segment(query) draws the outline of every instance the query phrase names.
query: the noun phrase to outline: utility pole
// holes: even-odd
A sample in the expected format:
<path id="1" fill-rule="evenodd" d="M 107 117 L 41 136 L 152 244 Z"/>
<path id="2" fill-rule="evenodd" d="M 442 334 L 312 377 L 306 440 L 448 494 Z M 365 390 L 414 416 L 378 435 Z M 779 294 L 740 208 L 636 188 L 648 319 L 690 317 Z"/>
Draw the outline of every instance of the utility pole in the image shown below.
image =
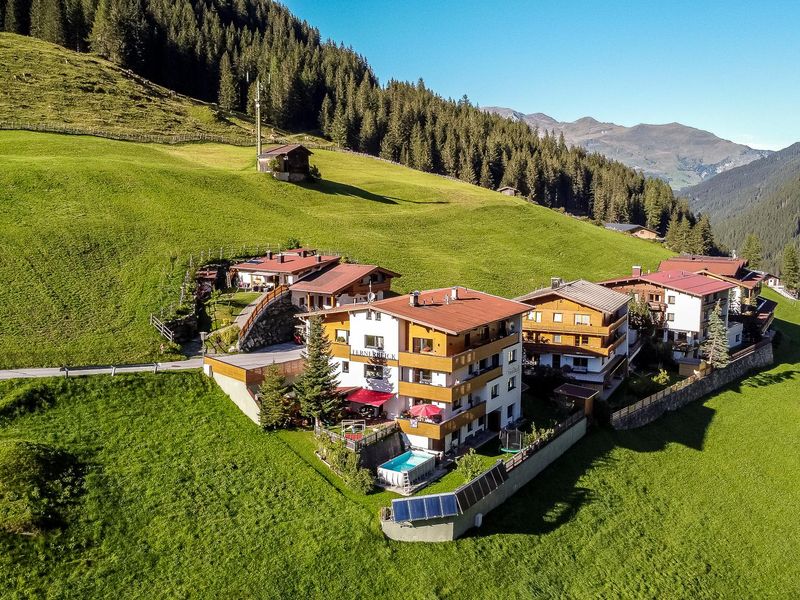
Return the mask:
<path id="1" fill-rule="evenodd" d="M 260 78 L 257 77 L 256 82 L 256 94 L 255 105 L 256 125 L 257 147 L 257 159 L 262 153 L 261 130 L 261 112 L 260 89 Z"/>

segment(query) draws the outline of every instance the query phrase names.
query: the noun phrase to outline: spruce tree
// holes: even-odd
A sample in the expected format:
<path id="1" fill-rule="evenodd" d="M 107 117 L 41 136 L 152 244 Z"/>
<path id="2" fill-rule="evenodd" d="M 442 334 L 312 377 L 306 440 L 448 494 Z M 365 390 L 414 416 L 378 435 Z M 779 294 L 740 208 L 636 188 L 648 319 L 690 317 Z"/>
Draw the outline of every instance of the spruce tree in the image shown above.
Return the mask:
<path id="1" fill-rule="evenodd" d="M 720 302 L 718 301 L 709 318 L 707 339 L 702 344 L 702 350 L 706 358 L 707 362 L 716 368 L 725 368 L 729 363 L 729 359 L 727 329 L 722 318 Z"/>
<path id="2" fill-rule="evenodd" d="M 31 6 L 31 14 L 30 35 L 60 45 L 64 45 L 66 41 L 66 33 L 65 10 L 62 0 L 33 0 Z"/>
<path id="3" fill-rule="evenodd" d="M 759 269 L 762 263 L 763 257 L 762 258 L 763 248 L 761 241 L 757 235 L 749 233 L 746 238 L 740 254 L 742 258 L 747 259 L 749 268 L 754 269 Z"/>
<path id="4" fill-rule="evenodd" d="M 781 273 L 780 272 L 781 280 L 785 288 L 795 294 L 800 286 L 800 263 L 798 260 L 797 252 L 793 244 L 788 244 L 784 249 L 783 253 Z"/>
<path id="5" fill-rule="evenodd" d="M 7 0 L 3 23 L 3 30 L 7 32 L 23 35 L 28 35 L 30 30 L 30 22 L 31 4 L 30 0 Z"/>
<path id="6" fill-rule="evenodd" d="M 273 364 L 267 368 L 264 380 L 259 388 L 260 406 L 259 419 L 262 429 L 273 429 L 283 427 L 288 423 L 291 416 L 291 401 L 286 398 L 287 388 L 285 379 L 277 365 Z"/>
<path id="7" fill-rule="evenodd" d="M 334 143 L 341 148 L 345 148 L 348 147 L 349 132 L 349 124 L 344 110 L 340 104 L 335 111 L 331 126 L 331 138 Z"/>
<path id="8" fill-rule="evenodd" d="M 331 354 L 330 343 L 325 334 L 321 318 L 317 316 L 309 319 L 306 348 L 303 354 L 304 364 L 304 371 L 295 387 L 300 406 L 301 413 L 306 417 L 314 419 L 315 425 L 319 425 L 320 420 L 336 414 L 342 405 L 342 399 L 336 391 L 337 385 L 337 378 L 335 372 L 335 366 L 331 360 Z"/>
<path id="9" fill-rule="evenodd" d="M 702 215 L 691 231 L 690 238 L 691 253 L 702 255 L 706 255 L 711 252 L 715 245 L 710 223 L 709 219 L 706 215 Z"/>
<path id="10" fill-rule="evenodd" d="M 222 57 L 220 64 L 219 104 L 222 109 L 228 111 L 236 110 L 238 107 L 238 87 L 233 73 L 230 59 L 226 51 Z"/>

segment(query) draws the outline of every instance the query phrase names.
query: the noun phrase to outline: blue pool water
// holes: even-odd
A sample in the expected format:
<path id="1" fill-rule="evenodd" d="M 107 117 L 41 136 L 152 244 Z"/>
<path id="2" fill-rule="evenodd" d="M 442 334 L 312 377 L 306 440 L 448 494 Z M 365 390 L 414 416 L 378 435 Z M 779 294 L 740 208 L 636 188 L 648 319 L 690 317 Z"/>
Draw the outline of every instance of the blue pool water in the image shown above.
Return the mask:
<path id="1" fill-rule="evenodd" d="M 380 468 L 398 472 L 405 472 L 433 458 L 432 456 L 426 453 L 412 451 L 408 451 L 380 465 Z"/>

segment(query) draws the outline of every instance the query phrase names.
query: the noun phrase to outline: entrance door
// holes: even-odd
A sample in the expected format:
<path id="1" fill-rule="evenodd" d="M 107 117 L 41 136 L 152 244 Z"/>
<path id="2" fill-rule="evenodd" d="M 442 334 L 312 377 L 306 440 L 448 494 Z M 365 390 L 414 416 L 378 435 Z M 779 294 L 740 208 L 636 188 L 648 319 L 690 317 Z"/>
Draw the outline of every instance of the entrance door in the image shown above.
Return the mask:
<path id="1" fill-rule="evenodd" d="M 501 427 L 501 409 L 498 409 L 488 413 L 487 428 L 491 431 L 500 431 Z"/>
<path id="2" fill-rule="evenodd" d="M 561 355 L 559 354 L 554 354 L 552 358 L 552 367 L 555 369 L 560 369 L 561 367 Z"/>

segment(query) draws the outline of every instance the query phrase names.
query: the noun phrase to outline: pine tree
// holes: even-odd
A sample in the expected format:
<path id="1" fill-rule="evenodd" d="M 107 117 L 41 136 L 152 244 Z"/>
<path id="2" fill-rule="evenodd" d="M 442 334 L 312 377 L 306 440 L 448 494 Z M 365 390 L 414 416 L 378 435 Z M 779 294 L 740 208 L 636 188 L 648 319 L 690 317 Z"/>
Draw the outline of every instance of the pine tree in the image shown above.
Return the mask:
<path id="1" fill-rule="evenodd" d="M 330 341 L 326 338 L 321 317 L 312 317 L 309 321 L 306 349 L 303 355 L 304 361 L 304 371 L 296 387 L 296 391 L 302 414 L 309 418 L 313 418 L 317 426 L 320 420 L 336 414 L 342 405 L 342 398 L 336 393 L 337 381 L 335 373 L 335 367 L 331 360 Z"/>
<path id="2" fill-rule="evenodd" d="M 331 128 L 333 117 L 333 104 L 329 94 L 326 94 L 322 101 L 319 118 L 319 125 L 321 130 L 326 137 L 331 137 Z"/>
<path id="3" fill-rule="evenodd" d="M 7 32 L 23 35 L 28 35 L 30 30 L 30 22 L 31 4 L 30 0 L 8 0 L 5 7 L 5 12 L 3 24 L 3 30 Z"/>
<path id="4" fill-rule="evenodd" d="M 31 6 L 31 12 L 30 35 L 60 45 L 64 45 L 66 41 L 66 25 L 64 3 L 60 0 L 33 0 Z"/>
<path id="5" fill-rule="evenodd" d="M 665 238 L 665 245 L 669 248 L 675 251 L 681 251 L 677 248 L 678 242 L 678 237 L 680 225 L 678 216 L 676 212 L 673 212 L 667 226 Z"/>
<path id="6" fill-rule="evenodd" d="M 335 111 L 331 126 L 331 140 L 341 148 L 348 147 L 349 131 L 349 124 L 344 110 L 340 104 Z"/>
<path id="7" fill-rule="evenodd" d="M 222 57 L 220 64 L 219 106 L 224 110 L 229 111 L 237 110 L 239 104 L 238 91 L 238 87 L 233 73 L 230 59 L 226 51 Z"/>
<path id="8" fill-rule="evenodd" d="M 782 284 L 791 292 L 796 293 L 800 287 L 800 263 L 798 260 L 797 252 L 793 244 L 788 244 L 784 249 L 783 253 L 781 273 L 780 273 Z"/>
<path id="9" fill-rule="evenodd" d="M 291 401 L 286 398 L 287 388 L 285 379 L 277 365 L 273 364 L 267 368 L 264 379 L 259 389 L 260 404 L 259 421 L 262 428 L 271 429 L 283 427 L 288 423 L 291 416 Z"/>
<path id="10" fill-rule="evenodd" d="M 722 318 L 720 302 L 718 301 L 709 318 L 707 339 L 702 344 L 702 351 L 706 358 L 707 362 L 716 368 L 723 368 L 727 366 L 729 361 L 727 329 Z"/>
<path id="11" fill-rule="evenodd" d="M 762 256 L 763 248 L 760 238 L 756 235 L 751 233 L 747 235 L 741 251 L 741 257 L 747 260 L 749 268 L 754 269 L 759 269 L 761 266 L 763 258 Z"/>
<path id="12" fill-rule="evenodd" d="M 492 174 L 489 163 L 489 161 L 483 161 L 481 166 L 479 184 L 483 187 L 490 189 L 494 189 L 494 182 Z"/>
<path id="13" fill-rule="evenodd" d="M 707 255 L 714 249 L 715 245 L 710 223 L 709 219 L 706 215 L 702 215 L 691 231 L 690 239 L 691 253 L 702 255 Z"/>

